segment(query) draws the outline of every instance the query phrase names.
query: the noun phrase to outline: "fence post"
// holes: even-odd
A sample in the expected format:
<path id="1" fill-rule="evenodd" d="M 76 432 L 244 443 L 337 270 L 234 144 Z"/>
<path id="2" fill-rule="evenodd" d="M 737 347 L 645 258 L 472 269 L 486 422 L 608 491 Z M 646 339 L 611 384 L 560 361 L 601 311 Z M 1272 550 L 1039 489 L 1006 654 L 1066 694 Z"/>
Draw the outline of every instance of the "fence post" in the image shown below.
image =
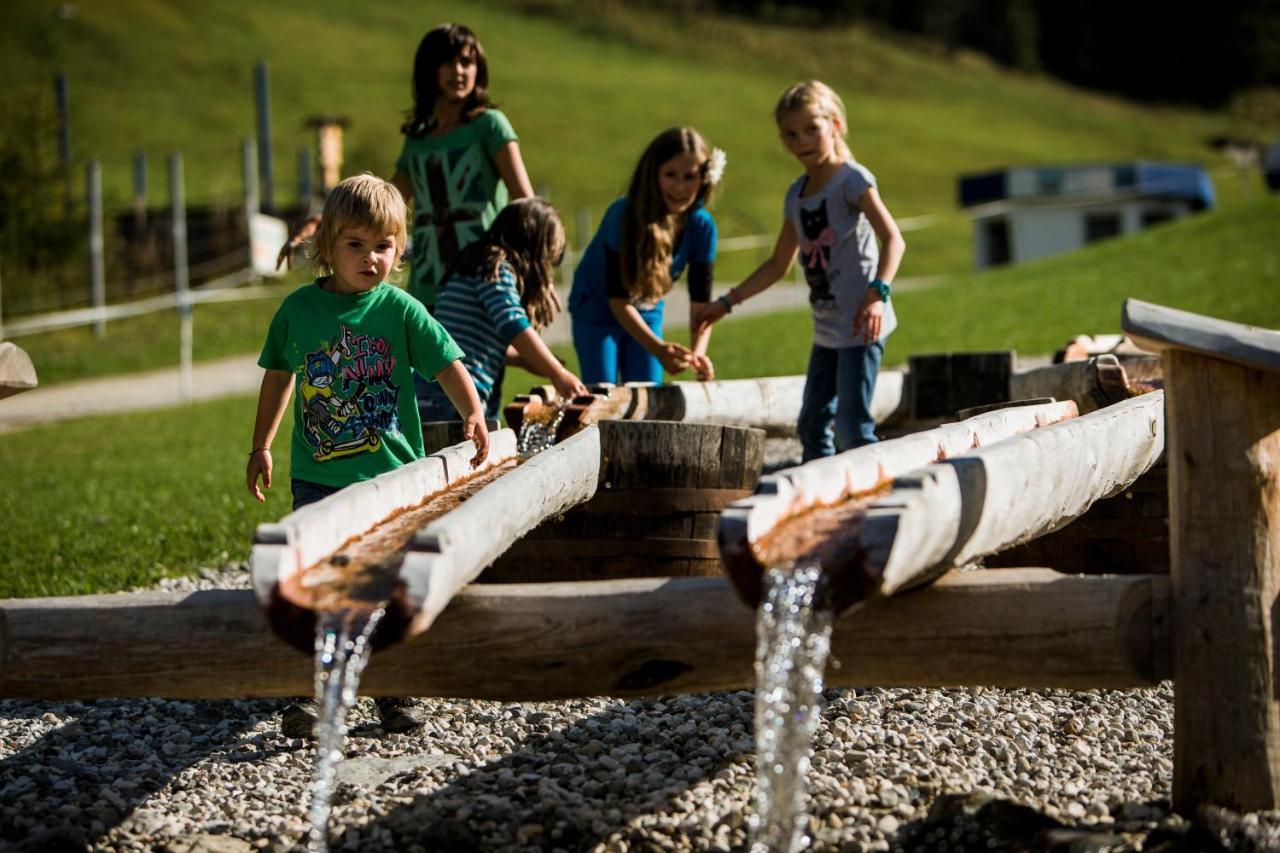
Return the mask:
<path id="1" fill-rule="evenodd" d="M 190 401 L 192 397 L 192 312 L 189 283 L 183 161 L 181 151 L 170 153 L 169 164 L 175 290 L 178 305 L 180 321 L 180 395 L 182 400 Z"/>
<path id="2" fill-rule="evenodd" d="M 260 190 L 260 207 L 270 212 L 274 210 L 273 199 L 273 166 L 271 146 L 271 129 L 268 67 L 266 61 L 259 61 L 255 68 L 255 87 L 257 118 L 259 174 L 261 183 Z"/>
<path id="3" fill-rule="evenodd" d="M 311 151 L 309 147 L 303 146 L 298 149 L 297 159 L 298 179 L 298 200 L 300 207 L 306 209 L 312 201 L 313 193 L 313 173 Z"/>
<path id="4" fill-rule="evenodd" d="M 106 302 L 102 189 L 100 164 L 95 158 L 86 164 L 86 192 L 88 203 L 91 303 L 94 309 L 99 312 L 93 324 L 95 336 L 102 336 L 105 332 L 105 306 Z"/>
<path id="5" fill-rule="evenodd" d="M 59 72 L 55 79 L 55 98 L 58 117 L 59 151 L 59 161 L 64 177 L 64 210 L 69 219 L 72 212 L 72 181 L 70 169 L 72 164 L 69 117 L 69 93 L 66 72 Z"/>
<path id="6" fill-rule="evenodd" d="M 147 159 L 145 150 L 136 148 L 133 159 L 133 200 L 135 227 L 139 234 L 146 221 L 147 203 Z"/>

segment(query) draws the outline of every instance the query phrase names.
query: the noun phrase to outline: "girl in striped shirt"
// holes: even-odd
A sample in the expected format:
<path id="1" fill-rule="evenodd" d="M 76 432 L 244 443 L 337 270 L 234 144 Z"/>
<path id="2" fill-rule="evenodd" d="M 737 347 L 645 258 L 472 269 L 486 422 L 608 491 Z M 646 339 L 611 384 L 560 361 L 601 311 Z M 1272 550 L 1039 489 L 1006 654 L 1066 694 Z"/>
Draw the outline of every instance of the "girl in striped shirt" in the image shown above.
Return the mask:
<path id="1" fill-rule="evenodd" d="M 502 398 L 501 386 L 510 348 L 514 350 L 510 361 L 550 380 L 562 398 L 587 394 L 585 385 L 552 354 L 536 331 L 547 326 L 561 308 L 554 286 L 553 272 L 563 258 L 566 238 L 554 207 L 539 197 L 515 200 L 500 212 L 482 239 L 465 248 L 445 276 L 434 315 L 464 351 L 463 363 L 470 375 L 489 418 L 496 418 Z M 439 387 L 432 383 L 418 400 L 422 422 L 459 420 L 459 415 Z"/>

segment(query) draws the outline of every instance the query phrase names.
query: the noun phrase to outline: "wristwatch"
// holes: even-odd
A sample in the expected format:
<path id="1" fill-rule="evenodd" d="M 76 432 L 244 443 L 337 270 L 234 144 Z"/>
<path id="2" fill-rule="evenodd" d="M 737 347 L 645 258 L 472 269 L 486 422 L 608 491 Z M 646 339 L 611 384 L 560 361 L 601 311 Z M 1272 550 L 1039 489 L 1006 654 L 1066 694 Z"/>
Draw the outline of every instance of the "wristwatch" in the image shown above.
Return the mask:
<path id="1" fill-rule="evenodd" d="M 878 277 L 870 282 L 870 288 L 876 291 L 880 297 L 881 301 L 886 302 L 890 299 L 891 285 Z"/>
<path id="2" fill-rule="evenodd" d="M 726 314 L 731 313 L 735 305 L 735 304 L 729 292 L 725 292 L 716 300 L 725 310 Z"/>

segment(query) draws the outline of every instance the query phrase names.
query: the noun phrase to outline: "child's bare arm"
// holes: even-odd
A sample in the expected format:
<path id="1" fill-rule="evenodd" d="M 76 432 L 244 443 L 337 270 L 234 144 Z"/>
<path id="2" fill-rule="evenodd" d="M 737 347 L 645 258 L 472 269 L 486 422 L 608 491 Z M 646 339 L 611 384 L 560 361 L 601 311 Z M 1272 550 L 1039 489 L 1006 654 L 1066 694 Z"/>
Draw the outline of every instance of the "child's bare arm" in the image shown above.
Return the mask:
<path id="1" fill-rule="evenodd" d="M 790 220 L 784 220 L 771 255 L 741 283 L 726 293 L 721 299 L 706 304 L 694 321 L 695 340 L 705 331 L 709 332 L 710 326 L 728 314 L 730 309 L 722 300 L 728 299 L 735 306 L 770 287 L 785 276 L 790 269 L 796 254 L 798 242 L 794 228 Z"/>
<path id="2" fill-rule="evenodd" d="M 875 187 L 868 187 L 858 201 L 858 205 L 876 234 L 880 244 L 880 251 L 876 277 L 886 282 L 891 282 L 897 273 L 906 248 L 906 243 L 896 222 L 879 196 Z"/>
<path id="3" fill-rule="evenodd" d="M 505 185 L 512 200 L 534 196 L 533 189 L 522 159 L 518 143 L 513 140 L 502 146 L 494 155 L 494 162 L 499 175 Z"/>
<path id="4" fill-rule="evenodd" d="M 875 187 L 868 187 L 858 201 L 858 205 L 875 232 L 880 243 L 880 252 L 876 278 L 889 284 L 896 274 L 905 251 L 905 241 L 895 221 L 879 196 Z M 869 343 L 879 339 L 885 310 L 884 302 L 875 288 L 869 288 L 854 318 L 853 335 Z"/>
<path id="5" fill-rule="evenodd" d="M 570 398 L 587 394 L 587 388 L 576 375 L 566 369 L 548 348 L 535 329 L 529 327 L 518 334 L 511 340 L 513 345 L 530 371 L 550 379 L 561 398 Z"/>
<path id="6" fill-rule="evenodd" d="M 293 376 L 290 372 L 267 369 L 264 374 L 260 389 L 251 450 L 246 469 L 246 484 L 249 491 L 259 502 L 265 501 L 265 497 L 258 484 L 259 477 L 264 487 L 271 488 L 273 464 L 270 449 L 286 407 L 293 387 Z"/>
<path id="7" fill-rule="evenodd" d="M 612 312 L 624 329 L 652 355 L 659 360 L 668 373 L 676 374 L 688 367 L 693 352 L 678 342 L 666 341 L 656 335 L 643 320 L 638 311 L 628 300 L 620 298 L 610 298 L 608 302 Z"/>
<path id="8" fill-rule="evenodd" d="M 463 419 L 463 437 L 474 442 L 477 452 L 472 461 L 472 467 L 478 467 L 488 456 L 489 440 L 484 412 L 472 379 L 460 359 L 452 362 L 434 376 L 450 401 Z"/>

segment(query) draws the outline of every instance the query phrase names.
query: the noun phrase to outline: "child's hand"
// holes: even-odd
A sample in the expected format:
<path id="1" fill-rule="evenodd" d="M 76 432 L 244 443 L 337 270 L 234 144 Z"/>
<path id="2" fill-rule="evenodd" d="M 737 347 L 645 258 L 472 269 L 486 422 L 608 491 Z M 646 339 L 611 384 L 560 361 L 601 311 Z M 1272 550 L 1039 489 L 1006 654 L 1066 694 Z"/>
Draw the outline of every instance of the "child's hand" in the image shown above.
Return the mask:
<path id="1" fill-rule="evenodd" d="M 861 338 L 864 344 L 869 345 L 879 339 L 883 321 L 885 304 L 875 290 L 869 289 L 862 302 L 854 319 L 853 332 L 855 339 Z"/>
<path id="2" fill-rule="evenodd" d="M 266 448 L 259 448 L 250 454 L 247 465 L 246 474 L 246 484 L 249 491 L 259 502 L 265 502 L 265 497 L 258 485 L 260 475 L 265 488 L 270 488 L 272 480 L 272 458 L 270 450 Z"/>
<path id="3" fill-rule="evenodd" d="M 482 411 L 473 412 L 464 422 L 463 431 L 463 440 L 472 440 L 476 446 L 477 452 L 471 461 L 471 467 L 475 468 L 480 466 L 487 458 L 489 450 L 489 436 L 485 417 Z"/>
<path id="4" fill-rule="evenodd" d="M 584 383 L 575 375 L 567 370 L 561 370 L 556 376 L 550 377 L 558 395 L 562 399 L 571 399 L 575 397 L 586 395 L 590 393 Z"/>
<path id="5" fill-rule="evenodd" d="M 702 334 L 705 330 L 710 328 L 713 324 L 727 315 L 727 310 L 723 304 L 718 301 L 712 301 L 705 304 L 694 314 L 693 320 L 694 338 Z"/>
<path id="6" fill-rule="evenodd" d="M 694 371 L 698 381 L 703 382 L 712 381 L 715 377 L 713 361 L 705 354 L 699 355 L 695 354 L 694 360 L 690 364 Z"/>
<path id="7" fill-rule="evenodd" d="M 303 225 L 296 234 L 292 235 L 288 241 L 282 246 L 277 257 L 276 269 L 280 269 L 282 265 L 292 269 L 292 259 L 294 251 L 301 246 L 315 234 L 321 217 L 310 217 Z"/>
<path id="8" fill-rule="evenodd" d="M 676 342 L 665 342 L 657 356 L 665 371 L 671 374 L 679 373 L 688 367 L 694 354 L 689 348 Z"/>

